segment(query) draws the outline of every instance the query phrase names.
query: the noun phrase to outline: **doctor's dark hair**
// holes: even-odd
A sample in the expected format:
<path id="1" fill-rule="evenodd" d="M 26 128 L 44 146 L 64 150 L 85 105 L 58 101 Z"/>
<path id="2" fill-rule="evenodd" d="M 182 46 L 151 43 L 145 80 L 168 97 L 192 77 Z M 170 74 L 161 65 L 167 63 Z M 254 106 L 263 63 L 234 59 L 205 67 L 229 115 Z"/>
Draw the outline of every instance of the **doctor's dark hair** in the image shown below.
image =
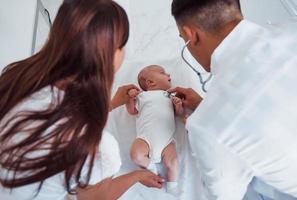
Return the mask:
<path id="1" fill-rule="evenodd" d="M 7 175 L 0 176 L 1 185 L 11 189 L 33 183 L 40 183 L 38 190 L 39 192 L 44 180 L 59 173 L 65 173 L 65 187 L 69 193 L 74 193 L 73 184 L 81 188 L 86 187 L 89 181 L 97 154 L 103 131 L 108 115 L 111 89 L 114 76 L 113 60 L 115 51 L 124 47 L 129 37 L 129 24 L 127 16 L 123 8 L 113 1 L 109 0 L 64 0 L 59 10 L 50 32 L 47 42 L 39 52 L 28 58 L 8 65 L 4 70 L 0 78 L 0 123 L 0 167 L 3 173 L 7 171 Z M 57 103 L 57 99 L 53 99 L 51 105 L 41 110 L 16 112 L 14 108 L 23 101 L 34 93 L 48 86 L 53 87 L 56 83 L 62 81 L 65 85 L 64 96 Z M 82 168 L 86 164 L 87 174 L 82 174 Z"/>
<path id="2" fill-rule="evenodd" d="M 203 30 L 211 33 L 215 33 L 218 31 L 228 23 L 242 18 L 239 0 L 173 0 L 171 7 L 171 11 L 177 23 L 181 24 L 186 23 L 190 21 Z"/>

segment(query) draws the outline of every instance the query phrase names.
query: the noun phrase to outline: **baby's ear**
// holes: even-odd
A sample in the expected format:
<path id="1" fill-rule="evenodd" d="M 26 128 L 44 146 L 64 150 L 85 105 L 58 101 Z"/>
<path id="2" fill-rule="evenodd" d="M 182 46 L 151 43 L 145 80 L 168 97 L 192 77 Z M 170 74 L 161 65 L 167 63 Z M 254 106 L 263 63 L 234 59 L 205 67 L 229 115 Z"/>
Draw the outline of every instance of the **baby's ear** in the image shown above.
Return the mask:
<path id="1" fill-rule="evenodd" d="M 155 82 L 152 80 L 147 79 L 146 81 L 146 85 L 149 89 L 150 88 L 154 86 L 155 86 Z"/>

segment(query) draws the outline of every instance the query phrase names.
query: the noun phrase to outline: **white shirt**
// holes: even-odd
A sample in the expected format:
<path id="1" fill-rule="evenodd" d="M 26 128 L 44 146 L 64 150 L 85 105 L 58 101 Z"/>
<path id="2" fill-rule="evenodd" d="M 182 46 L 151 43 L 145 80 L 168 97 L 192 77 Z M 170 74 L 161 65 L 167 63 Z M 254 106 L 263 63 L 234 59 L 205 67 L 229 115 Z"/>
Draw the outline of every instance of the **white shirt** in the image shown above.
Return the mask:
<path id="1" fill-rule="evenodd" d="M 206 98 L 201 103 L 188 120 L 186 127 L 189 132 L 190 142 L 202 172 L 202 178 L 209 195 L 209 199 L 230 200 L 237 200 L 242 199 L 250 182 L 254 176 L 280 191 L 297 197 L 297 71 L 297 39 L 291 36 L 268 30 L 243 19 L 216 49 L 211 58 L 211 71 L 214 76 Z"/>
<path id="2" fill-rule="evenodd" d="M 30 200 L 34 198 L 34 200 L 61 200 L 66 198 L 67 192 L 65 188 L 64 173 L 62 172 L 45 180 L 41 189 L 37 197 L 33 198 L 36 193 L 39 183 L 31 184 L 16 188 L 11 191 L 8 189 L 0 186 L 0 200 Z M 114 137 L 106 131 L 104 131 L 99 147 L 99 151 L 96 156 L 89 184 L 93 185 L 101 181 L 102 179 L 113 176 L 120 169 L 121 163 L 118 144 Z M 32 110 L 38 110 L 46 108 L 50 103 L 52 98 L 58 98 L 58 93 L 60 96 L 64 94 L 59 93 L 55 87 L 53 93 L 51 93 L 50 87 L 46 87 L 25 100 L 14 108 L 12 112 L 14 113 L 19 111 Z M 88 171 L 87 163 L 82 170 L 82 177 L 86 176 Z M 1 169 L 0 165 L 0 176 L 6 175 L 5 169 Z M 5 119 L 2 120 L 0 125 L 5 123 Z M 76 187 L 74 182 L 71 187 Z"/>

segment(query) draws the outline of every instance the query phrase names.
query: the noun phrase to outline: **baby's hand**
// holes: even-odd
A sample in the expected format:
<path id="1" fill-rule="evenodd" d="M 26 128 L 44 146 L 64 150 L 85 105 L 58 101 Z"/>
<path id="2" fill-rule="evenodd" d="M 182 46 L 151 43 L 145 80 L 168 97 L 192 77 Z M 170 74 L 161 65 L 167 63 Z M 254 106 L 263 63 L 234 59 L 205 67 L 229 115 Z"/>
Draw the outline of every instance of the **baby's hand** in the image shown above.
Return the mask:
<path id="1" fill-rule="evenodd" d="M 135 89 L 130 89 L 128 92 L 129 100 L 127 104 L 126 102 L 126 107 L 129 114 L 134 115 L 138 114 L 138 112 L 135 106 L 136 104 L 136 100 L 137 102 L 136 98 L 137 96 L 140 92 L 139 90 Z"/>
<path id="2" fill-rule="evenodd" d="M 175 113 L 178 115 L 182 115 L 184 111 L 182 103 L 182 100 L 180 98 L 176 97 L 173 97 L 171 98 L 175 109 Z"/>
<path id="3" fill-rule="evenodd" d="M 182 106 L 182 100 L 179 98 L 174 96 L 173 98 L 172 96 L 172 101 L 175 107 L 176 106 Z"/>
<path id="4" fill-rule="evenodd" d="M 134 89 L 130 89 L 128 92 L 129 97 L 132 98 L 136 98 L 139 93 L 140 93 L 138 90 Z"/>

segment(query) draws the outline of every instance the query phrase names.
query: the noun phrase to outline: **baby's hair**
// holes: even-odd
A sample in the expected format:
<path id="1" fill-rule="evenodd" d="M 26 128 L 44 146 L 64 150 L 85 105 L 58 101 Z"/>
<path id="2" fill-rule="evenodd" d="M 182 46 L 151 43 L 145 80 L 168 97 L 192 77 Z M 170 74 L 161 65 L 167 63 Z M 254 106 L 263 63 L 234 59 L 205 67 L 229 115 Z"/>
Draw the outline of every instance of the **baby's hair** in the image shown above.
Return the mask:
<path id="1" fill-rule="evenodd" d="M 140 87 L 143 91 L 147 91 L 148 87 L 147 89 L 146 79 L 147 81 L 147 71 L 155 67 L 161 67 L 158 65 L 150 65 L 145 67 L 139 72 L 138 77 L 138 83 Z"/>
<path id="2" fill-rule="evenodd" d="M 140 87 L 143 91 L 147 91 L 146 78 L 142 75 L 141 71 L 138 75 L 138 83 Z"/>

